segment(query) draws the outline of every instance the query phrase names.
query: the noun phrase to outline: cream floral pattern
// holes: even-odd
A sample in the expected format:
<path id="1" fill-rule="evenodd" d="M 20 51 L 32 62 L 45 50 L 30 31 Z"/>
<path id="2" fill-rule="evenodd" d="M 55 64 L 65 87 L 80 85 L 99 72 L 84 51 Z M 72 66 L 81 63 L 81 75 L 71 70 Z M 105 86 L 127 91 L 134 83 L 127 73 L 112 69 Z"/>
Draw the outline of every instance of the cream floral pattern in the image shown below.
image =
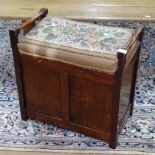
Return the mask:
<path id="1" fill-rule="evenodd" d="M 94 24 L 91 24 L 73 21 L 71 20 L 55 18 L 49 16 L 47 17 L 46 17 L 29 32 L 24 38 L 53 44 L 65 46 L 82 50 L 92 51 L 96 52 L 113 54 L 116 55 L 118 49 L 123 48 L 127 43 L 132 36 L 132 35 L 135 31 L 131 29 L 120 28 L 116 27 L 98 26 Z"/>

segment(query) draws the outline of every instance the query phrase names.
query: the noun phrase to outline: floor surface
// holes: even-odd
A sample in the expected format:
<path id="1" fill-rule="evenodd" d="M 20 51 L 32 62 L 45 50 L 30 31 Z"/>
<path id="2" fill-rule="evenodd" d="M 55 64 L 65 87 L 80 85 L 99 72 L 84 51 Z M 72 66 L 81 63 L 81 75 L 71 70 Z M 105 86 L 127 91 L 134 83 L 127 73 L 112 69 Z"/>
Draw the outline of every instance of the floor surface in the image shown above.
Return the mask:
<path id="1" fill-rule="evenodd" d="M 144 153 L 140 153 L 132 152 L 134 153 L 125 152 L 123 151 L 122 153 L 118 152 L 120 153 L 115 152 L 117 153 L 106 153 L 108 152 L 100 153 L 96 153 L 98 154 L 93 153 L 89 154 L 91 153 L 59 153 L 43 152 L 24 152 L 18 151 L 20 152 L 16 151 L 0 151 L 0 155 L 155 155 L 155 153 L 149 153 L 151 154 L 147 153 L 148 154 Z"/>

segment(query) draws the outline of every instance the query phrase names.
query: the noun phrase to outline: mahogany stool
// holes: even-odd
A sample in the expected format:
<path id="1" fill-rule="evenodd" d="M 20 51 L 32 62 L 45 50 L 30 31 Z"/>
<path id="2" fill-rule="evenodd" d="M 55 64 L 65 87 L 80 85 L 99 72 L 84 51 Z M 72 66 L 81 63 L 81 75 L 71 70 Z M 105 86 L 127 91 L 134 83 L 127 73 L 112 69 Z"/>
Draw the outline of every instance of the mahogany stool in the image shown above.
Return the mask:
<path id="1" fill-rule="evenodd" d="M 128 115 L 132 113 L 137 67 L 139 57 L 140 45 L 143 29 L 141 26 L 137 30 L 124 28 L 103 26 L 87 23 L 74 21 L 67 19 L 61 19 L 47 16 L 48 10 L 42 8 L 38 15 L 26 21 L 15 30 L 10 30 L 10 36 L 14 59 L 17 84 L 18 89 L 21 113 L 22 120 L 27 120 L 28 118 L 37 120 L 81 133 L 108 142 L 111 148 L 115 148 L 117 143 L 117 138 L 127 119 Z M 18 35 L 24 32 L 24 35 L 20 41 L 18 41 Z"/>

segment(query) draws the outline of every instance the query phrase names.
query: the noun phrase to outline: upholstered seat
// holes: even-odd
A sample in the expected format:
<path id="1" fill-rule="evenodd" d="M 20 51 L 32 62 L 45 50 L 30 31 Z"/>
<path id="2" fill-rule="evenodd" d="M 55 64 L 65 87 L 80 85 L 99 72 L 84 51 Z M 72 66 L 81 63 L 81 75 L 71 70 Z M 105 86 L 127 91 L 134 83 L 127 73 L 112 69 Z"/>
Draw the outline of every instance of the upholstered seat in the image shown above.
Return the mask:
<path id="1" fill-rule="evenodd" d="M 60 61 L 66 63 L 79 66 L 93 70 L 102 71 L 113 75 L 117 68 L 117 53 L 119 49 L 123 49 L 128 45 L 129 41 L 133 40 L 133 43 L 135 38 L 133 37 L 136 31 L 131 29 L 122 28 L 114 27 L 101 26 L 93 24 L 86 23 L 69 20 L 50 17 L 49 16 L 44 18 L 41 22 L 36 25 L 31 31 L 27 33 L 18 45 L 19 51 L 20 53 L 29 54 L 36 56 L 43 57 L 56 61 Z M 132 50 L 129 50 L 128 56 L 132 55 Z"/>

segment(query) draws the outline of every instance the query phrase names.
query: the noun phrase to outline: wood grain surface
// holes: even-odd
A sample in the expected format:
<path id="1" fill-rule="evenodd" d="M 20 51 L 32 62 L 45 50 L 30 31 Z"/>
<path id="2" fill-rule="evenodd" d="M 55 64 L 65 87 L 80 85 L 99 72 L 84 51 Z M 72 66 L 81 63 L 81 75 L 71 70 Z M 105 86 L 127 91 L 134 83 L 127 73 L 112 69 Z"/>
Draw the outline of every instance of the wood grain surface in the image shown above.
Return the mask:
<path id="1" fill-rule="evenodd" d="M 37 13 L 40 8 L 48 8 L 49 10 L 49 15 L 58 17 L 62 17 L 74 19 L 86 20 L 90 21 L 95 20 L 121 20 L 147 22 L 154 22 L 155 20 L 155 0 L 136 0 L 138 1 L 132 0 L 85 0 L 28 0 L 24 1 L 16 0 L 0 0 L 0 18 L 13 19 L 23 19 L 28 18 L 33 16 Z"/>

